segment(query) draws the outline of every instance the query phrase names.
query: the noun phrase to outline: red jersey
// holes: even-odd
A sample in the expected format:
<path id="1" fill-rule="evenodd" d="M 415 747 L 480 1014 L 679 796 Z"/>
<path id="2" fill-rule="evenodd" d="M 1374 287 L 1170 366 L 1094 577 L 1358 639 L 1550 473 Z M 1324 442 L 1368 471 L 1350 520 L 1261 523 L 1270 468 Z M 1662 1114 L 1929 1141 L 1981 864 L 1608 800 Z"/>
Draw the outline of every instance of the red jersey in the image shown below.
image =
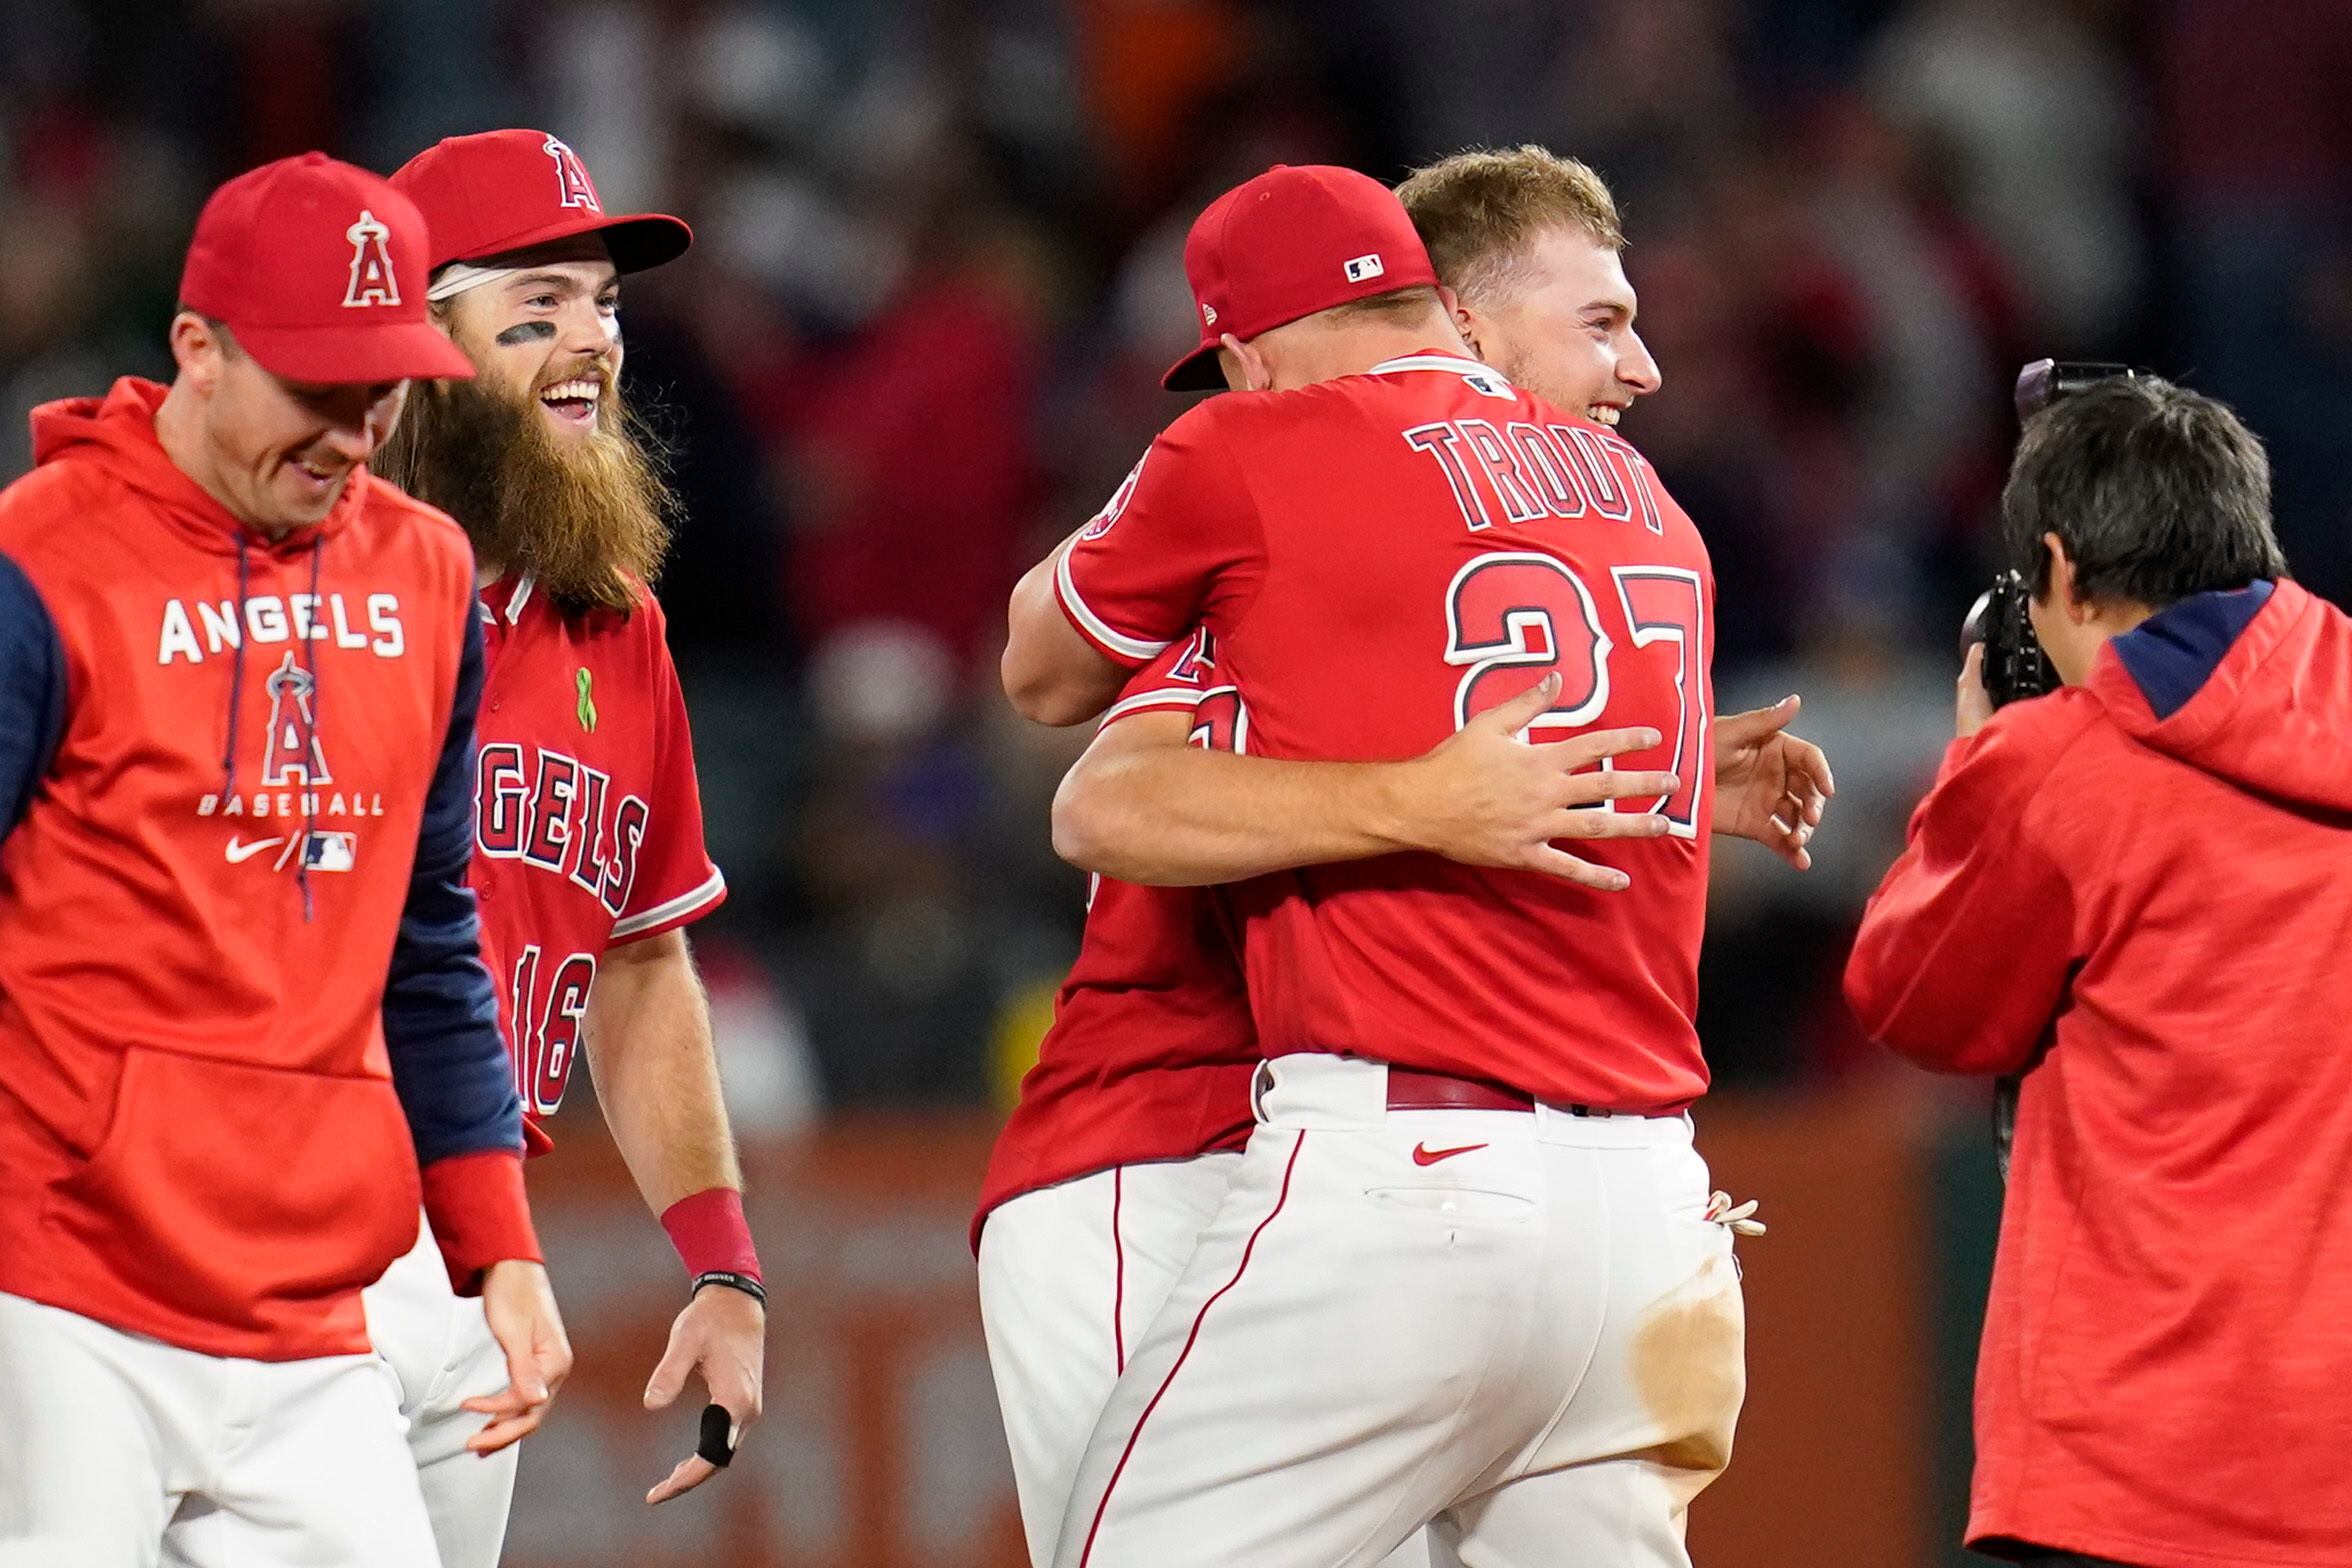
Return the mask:
<path id="1" fill-rule="evenodd" d="M 1092 879 L 1081 951 L 1056 999 L 1054 1020 L 989 1163 L 971 1237 L 975 1246 L 987 1215 L 999 1204 L 1029 1191 L 1120 1165 L 1189 1158 L 1212 1150 L 1241 1147 L 1252 1121 L 1248 1087 L 1259 1056 L 1233 939 L 1215 894 L 1203 889 L 1145 887 L 1099 877 Z M 1203 632 L 1167 649 L 1132 680 L 1102 721 L 1106 725 L 1141 713 L 1176 711 L 1195 715 L 1195 743 L 1226 746 L 1235 710 L 1232 689 L 1217 682 L 1210 638 Z"/>
<path id="2" fill-rule="evenodd" d="M 1535 873 L 1478 869 L 1415 854 L 1281 873 L 1240 889 L 1252 1007 L 1266 1054 L 1321 1050 L 1505 1083 L 1549 1101 L 1629 1109 L 1690 1101 L 1708 1083 L 1693 1024 L 1708 862 L 1711 567 L 1697 532 L 1630 445 L 1604 426 L 1554 409 L 1472 360 L 1425 352 L 1302 390 L 1214 397 L 1177 420 L 1059 563 L 1058 596 L 1073 625 L 1108 656 L 1138 665 L 1198 621 L 1215 635 L 1221 673 L 1246 699 L 1246 750 L 1275 758 L 1385 760 L 1418 756 L 1479 713 L 1557 670 L 1564 687 L 1531 739 L 1637 724 L 1657 728 L 1663 745 L 1622 765 L 1674 770 L 1681 787 L 1654 806 L 1674 823 L 1670 837 L 1576 845 L 1578 854 L 1629 873 L 1628 892 L 1600 894 Z"/>
<path id="3" fill-rule="evenodd" d="M 2344 1171 L 2352 1166 L 2352 1010 L 2345 1006 L 2345 954 L 2352 927 L 2352 618 L 2289 582 L 2187 598 L 2102 648 L 2086 684 L 2007 707 L 1949 752 L 1939 781 L 1911 819 L 1907 847 L 1868 906 L 1845 976 L 1846 994 L 1867 1032 L 1908 1057 L 1942 1071 L 2025 1074 L 1976 1380 L 1972 1542 L 2012 1539 L 2153 1568 L 2284 1568 L 2352 1561 L 2352 1403 L 2352 1232 L 2341 1221 Z"/>
<path id="4" fill-rule="evenodd" d="M 480 594 L 488 670 L 478 720 L 476 847 L 471 880 L 480 901 L 485 953 L 497 980 L 522 1103 L 531 1118 L 554 1114 L 572 1071 L 593 978 L 607 946 L 651 937 L 699 919 L 725 900 L 725 881 L 706 851 L 688 720 L 657 600 L 643 589 L 635 613 L 565 614 L 524 576 L 503 579 Z M 534 1120 L 528 1127 L 534 1153 L 549 1146 Z"/>

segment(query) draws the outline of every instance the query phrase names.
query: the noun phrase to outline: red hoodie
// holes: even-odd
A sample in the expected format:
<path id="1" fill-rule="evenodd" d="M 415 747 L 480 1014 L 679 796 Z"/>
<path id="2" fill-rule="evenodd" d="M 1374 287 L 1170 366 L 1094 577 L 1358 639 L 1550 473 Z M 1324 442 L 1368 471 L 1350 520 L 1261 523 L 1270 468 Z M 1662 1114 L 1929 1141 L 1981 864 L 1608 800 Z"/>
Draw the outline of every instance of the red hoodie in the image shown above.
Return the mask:
<path id="1" fill-rule="evenodd" d="M 273 540 L 245 528 L 168 460 L 154 431 L 162 387 L 126 379 L 106 398 L 51 405 L 33 415 L 38 469 L 0 493 L 0 695 L 49 685 L 48 717 L 0 727 L 0 1039 L 0 1289 L 205 1354 L 276 1360 L 364 1351 L 360 1291 L 414 1242 L 421 1193 L 461 1290 L 492 1260 L 538 1256 L 521 1196 L 519 1114 L 464 883 L 471 807 L 468 750 L 481 665 L 470 550 L 454 523 L 358 471 L 326 521 Z"/>
<path id="2" fill-rule="evenodd" d="M 2344 1218 L 2352 1128 L 2352 620 L 2292 583 L 2184 600 L 2102 650 L 2088 684 L 2003 710 L 1975 738 L 1955 743 L 1863 925 L 1845 977 L 1848 998 L 1869 1033 L 1939 1071 L 2026 1074 L 1977 1381 L 1972 1543 L 2019 1541 L 2157 1568 L 2311 1568 L 2352 1563 L 2352 1233 Z"/>

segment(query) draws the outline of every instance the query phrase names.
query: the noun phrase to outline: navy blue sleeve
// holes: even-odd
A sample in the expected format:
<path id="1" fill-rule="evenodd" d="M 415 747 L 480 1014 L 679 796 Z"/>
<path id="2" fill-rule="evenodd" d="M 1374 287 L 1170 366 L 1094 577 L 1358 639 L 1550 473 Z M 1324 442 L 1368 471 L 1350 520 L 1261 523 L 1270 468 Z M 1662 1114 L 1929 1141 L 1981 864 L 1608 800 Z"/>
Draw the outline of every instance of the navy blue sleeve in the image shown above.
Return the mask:
<path id="1" fill-rule="evenodd" d="M 447 735 L 423 814 L 413 872 L 384 996 L 383 1021 L 395 1082 L 422 1166 L 459 1153 L 522 1149 L 521 1109 L 507 1050 L 499 1033 L 495 992 L 481 956 L 476 898 L 465 882 L 473 841 L 474 731 L 483 675 L 483 642 L 480 624 L 468 605 L 466 637 Z"/>
<path id="2" fill-rule="evenodd" d="M 0 554 L 0 839 L 15 829 L 51 762 L 63 731 L 66 709 L 65 659 L 62 643 L 53 620 L 33 584 L 12 559 Z"/>

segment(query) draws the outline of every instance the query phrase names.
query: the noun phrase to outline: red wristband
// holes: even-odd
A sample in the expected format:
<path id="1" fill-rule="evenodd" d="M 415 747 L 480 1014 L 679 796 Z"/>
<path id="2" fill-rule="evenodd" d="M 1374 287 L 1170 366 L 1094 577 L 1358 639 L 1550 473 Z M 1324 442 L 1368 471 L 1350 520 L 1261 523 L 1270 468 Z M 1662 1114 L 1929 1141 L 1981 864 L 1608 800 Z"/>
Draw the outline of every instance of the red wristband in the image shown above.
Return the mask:
<path id="1" fill-rule="evenodd" d="M 715 1272 L 738 1273 L 760 1280 L 760 1268 L 755 1247 L 744 1214 L 741 1193 L 732 1187 L 713 1187 L 679 1200 L 664 1211 L 660 1220 L 690 1277 Z"/>
<path id="2" fill-rule="evenodd" d="M 521 1155 L 511 1149 L 492 1149 L 446 1157 L 422 1168 L 424 1209 L 457 1295 L 478 1296 L 483 1275 L 490 1264 L 506 1260 L 543 1261 L 526 1200 Z"/>

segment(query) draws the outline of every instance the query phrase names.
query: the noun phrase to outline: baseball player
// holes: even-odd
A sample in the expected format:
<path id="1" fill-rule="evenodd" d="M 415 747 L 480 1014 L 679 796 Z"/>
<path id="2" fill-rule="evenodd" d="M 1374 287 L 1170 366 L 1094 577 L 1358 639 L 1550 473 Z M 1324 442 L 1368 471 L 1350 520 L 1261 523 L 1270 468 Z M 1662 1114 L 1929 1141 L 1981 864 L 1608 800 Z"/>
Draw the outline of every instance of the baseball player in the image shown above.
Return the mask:
<path id="1" fill-rule="evenodd" d="M 703 1443 L 647 1494 L 657 1504 L 708 1480 L 760 1412 L 765 1302 L 712 1048 L 709 1012 L 682 929 L 720 905 L 727 888 L 705 849 L 688 719 L 657 603 L 647 586 L 666 545 L 669 499 L 620 400 L 619 277 L 675 259 L 692 236 L 673 216 L 607 214 L 584 165 L 565 143 L 541 131 L 510 129 L 444 140 L 392 176 L 432 227 L 431 313 L 478 374 L 418 387 L 385 467 L 450 512 L 475 541 L 488 665 L 479 755 L 474 873 L 534 1149 L 549 1146 L 535 1120 L 557 1111 L 578 1053 L 586 1052 L 605 1117 L 646 1201 L 658 1214 L 686 1268 L 690 1294 L 645 1394 L 649 1409 L 669 1406 L 693 1374 L 710 1390 Z M 413 1448 L 447 1568 L 495 1563 L 511 1499 L 514 1463 L 482 1464 L 465 1451 L 464 1396 L 495 1376 L 489 1350 L 433 1272 L 412 1255 L 368 1295 L 370 1318 L 403 1386 Z"/>
<path id="2" fill-rule="evenodd" d="M 1635 327 L 1639 301 L 1623 266 L 1624 232 L 1612 192 L 1592 167 L 1535 145 L 1458 153 L 1418 170 L 1396 188 L 1448 293 L 1456 327 L 1471 352 L 1544 401 L 1614 430 L 1636 398 L 1659 391 L 1663 373 Z M 1786 732 L 1802 706 L 1795 694 L 1771 706 L 1711 720 L 1713 770 L 1712 833 L 1759 842 L 1799 870 L 1810 869 L 1809 843 L 1834 792 L 1834 779 L 1821 749 Z"/>
<path id="3" fill-rule="evenodd" d="M 1679 1564 L 1686 1504 L 1723 1465 L 1741 1390 L 1741 1311 L 1729 1240 L 1682 1113 L 1707 1082 L 1691 1023 L 1710 816 L 1707 651 L 1713 585 L 1699 538 L 1633 449 L 1603 425 L 1551 407 L 1466 355 L 1424 249 L 1393 194 L 1343 169 L 1276 169 L 1219 200 L 1195 227 L 1186 252 L 1205 332 L 1170 384 L 1222 378 L 1261 395 L 1208 401 L 1162 435 L 1113 506 L 1066 549 L 1043 596 L 1035 574 L 1015 603 L 1006 687 L 1034 718 L 1086 713 L 1198 620 L 1244 704 L 1234 729 L 1259 757 L 1411 756 L 1535 688 L 1534 738 L 1640 721 L 1660 742 L 1623 760 L 1657 775 L 1643 813 L 1663 829 L 1590 849 L 1625 891 L 1607 899 L 1557 878 L 1406 855 L 1291 871 L 1234 890 L 1261 1050 L 1255 1125 L 1218 1212 L 1128 1362 L 1079 1468 L 1056 1563 L 1369 1563 L 1433 1518 L 1440 1547 L 1481 1563 L 1552 1562 L 1563 1536 L 1605 1542 L 1614 1561 Z"/>
<path id="4" fill-rule="evenodd" d="M 1230 946 L 1202 895 L 1104 878 L 1094 882 L 1085 939 L 1035 1070 L 996 1150 L 978 1221 L 983 1310 L 1034 1558 L 1046 1561 L 1080 1447 L 1123 1360 L 1215 1206 L 1249 1122 L 1247 1081 L 1258 1055 Z M 1479 334 L 1482 357 L 1505 360 L 1553 403 L 1614 426 L 1619 410 L 1660 384 L 1657 368 L 1633 327 L 1634 299 L 1617 254 L 1623 242 L 1608 188 L 1583 164 L 1532 147 L 1452 157 L 1419 172 L 1400 189 L 1443 275 L 1462 296 L 1456 319 Z M 1219 803 L 1222 790 L 1269 780 L 1263 761 L 1249 760 L 1212 778 L 1141 771 L 1157 748 L 1195 740 L 1231 752 L 1234 692 L 1217 687 L 1206 637 L 1174 647 L 1128 685 L 1056 805 L 1057 842 L 1083 866 L 1143 880 L 1209 881 L 1397 846 L 1356 829 L 1356 848 L 1338 836 L 1346 785 L 1374 777 L 1316 777 L 1311 765 L 1289 804 L 1247 791 Z M 1784 733 L 1796 703 L 1716 720 L 1716 831 L 1756 837 L 1800 866 L 1830 780 L 1819 750 Z M 1552 798 L 1536 793 L 1486 801 L 1522 812 L 1452 840 L 1464 859 L 1520 853 L 1575 876 L 1579 869 L 1543 843 Z M 1400 769 L 1391 800 L 1439 800 Z M 1218 807 L 1219 822 L 1196 838 L 1187 816 Z M 1623 813 L 1607 819 L 1634 833 L 1643 819 Z"/>
<path id="5" fill-rule="evenodd" d="M 1055 1022 L 992 1156 L 974 1226 L 984 1323 L 1033 1561 L 1049 1562 L 1078 1461 L 1114 1381 L 1217 1207 L 1249 1127 L 1249 1082 L 1260 1055 L 1238 966 L 1218 901 L 1189 887 L 1149 887 L 1098 877 L 1092 886 L 1080 955 L 1056 1002 Z M 1579 770 L 1659 739 L 1649 730 L 1603 734 L 1540 750 L 1516 744 L 1511 731 L 1542 708 L 1526 700 L 1495 710 L 1416 764 L 1316 768 L 1322 812 L 1252 853 L 1264 869 L 1413 848 L 1475 862 L 1501 854 L 1548 857 L 1572 874 L 1585 864 L 1545 843 L 1546 836 L 1639 836 L 1656 830 L 1639 814 L 1585 811 L 1559 823 L 1561 796 L 1587 806 L 1658 792 L 1659 774 Z M 1115 727 L 1157 719 L 1229 751 L 1238 711 L 1232 686 L 1219 683 L 1212 640 L 1203 632 L 1164 653 L 1136 677 L 1104 718 L 1103 746 Z"/>
<path id="6" fill-rule="evenodd" d="M 165 1549 L 201 1568 L 432 1563 L 433 1539 L 360 1299 L 430 1218 L 445 1284 L 494 1356 L 474 1403 L 473 1451 L 502 1450 L 536 1426 L 571 1361 L 522 1194 L 520 1120 L 469 890 L 470 755 L 482 664 L 467 543 L 453 523 L 367 473 L 413 378 L 472 373 L 424 316 L 425 228 L 415 206 L 381 179 L 314 153 L 254 170 L 215 191 L 198 220 L 171 329 L 173 384 L 123 379 L 107 394 L 34 411 L 35 471 L 0 493 L 0 1563 L 13 1568 L 148 1568 Z"/>

